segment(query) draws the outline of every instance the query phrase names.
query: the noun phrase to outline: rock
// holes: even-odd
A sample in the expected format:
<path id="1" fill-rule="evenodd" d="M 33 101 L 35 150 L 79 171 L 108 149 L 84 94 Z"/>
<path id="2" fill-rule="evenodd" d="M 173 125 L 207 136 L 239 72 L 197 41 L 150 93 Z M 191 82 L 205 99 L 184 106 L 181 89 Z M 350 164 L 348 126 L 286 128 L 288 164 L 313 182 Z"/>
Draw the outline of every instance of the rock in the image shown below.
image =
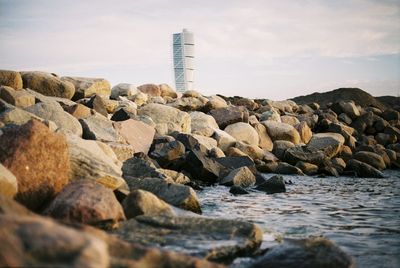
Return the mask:
<path id="1" fill-rule="evenodd" d="M 28 216 L 35 216 L 36 214 L 28 209 L 24 206 L 14 200 L 13 197 L 5 195 L 6 194 L 0 194 L 0 217 L 5 216 L 15 216 L 19 217 Z M 1 264 L 2 260 L 0 257 L 0 262 Z M 2 249 L 1 247 L 0 245 L 0 249 Z"/>
<path id="2" fill-rule="evenodd" d="M 384 133 L 392 135 L 395 135 L 400 142 L 400 129 L 396 127 L 391 126 L 387 126 L 384 131 Z"/>
<path id="3" fill-rule="evenodd" d="M 138 111 L 123 107 L 115 111 L 111 118 L 109 118 L 113 121 L 124 121 L 129 119 L 133 119 L 137 120 L 139 118 L 136 116 Z M 149 124 L 148 124 L 149 126 L 151 125 Z"/>
<path id="4" fill-rule="evenodd" d="M 171 88 L 168 84 L 160 84 L 159 86 L 161 93 L 161 97 L 162 97 L 165 98 L 163 97 L 177 98 L 177 94 L 175 90 Z"/>
<path id="5" fill-rule="evenodd" d="M 226 155 L 232 157 L 236 157 L 245 156 L 250 157 L 250 156 L 239 149 L 235 147 L 231 147 L 226 151 Z"/>
<path id="6" fill-rule="evenodd" d="M 300 142 L 300 136 L 298 132 L 293 126 L 283 123 L 281 123 L 273 121 L 264 121 L 262 122 L 261 122 L 266 128 L 269 135 L 273 141 L 280 140 L 284 140 L 289 141 L 295 144 L 299 144 Z"/>
<path id="7" fill-rule="evenodd" d="M 47 96 L 61 97 L 62 98 L 70 99 L 74 96 L 75 92 L 75 88 L 73 84 L 67 81 L 62 81 L 57 77 L 49 73 L 35 71 L 33 72 L 23 72 L 21 73 L 23 81 L 23 87 L 31 89 L 40 93 Z"/>
<path id="8" fill-rule="evenodd" d="M 2 195 L 13 198 L 17 193 L 18 191 L 18 185 L 17 178 L 5 167 L 0 163 L 0 196 Z"/>
<path id="9" fill-rule="evenodd" d="M 125 220 L 124 210 L 114 195 L 113 191 L 94 181 L 82 179 L 72 182 L 61 191 L 44 212 L 45 215 L 48 215 L 54 218 L 70 222 L 77 222 L 91 225 L 107 229 L 112 229 L 116 227 L 121 220 Z"/>
<path id="10" fill-rule="evenodd" d="M 249 187 L 255 184 L 256 180 L 254 175 L 251 170 L 247 167 L 243 167 L 232 170 L 227 176 L 226 176 L 221 179 L 220 179 L 219 183 L 223 185 L 230 186 L 234 185 L 236 186 L 245 187 Z"/>
<path id="11" fill-rule="evenodd" d="M 282 176 L 276 175 L 277 176 L 273 176 L 257 186 L 256 188 L 257 190 L 267 192 L 265 193 L 270 194 L 277 193 L 286 192 L 286 189 L 284 180 Z"/>
<path id="12" fill-rule="evenodd" d="M 347 114 L 343 113 L 342 113 L 338 115 L 338 119 L 342 122 L 348 125 L 351 125 L 352 124 L 352 120 Z"/>
<path id="13" fill-rule="evenodd" d="M 121 177 L 122 172 L 120 166 L 116 165 L 113 159 L 106 155 L 103 150 L 96 141 L 86 140 L 80 138 L 76 136 L 68 135 L 67 137 L 69 152 L 71 169 L 70 176 L 71 180 L 86 179 L 91 179 L 113 190 L 117 189 L 125 184 L 124 180 Z"/>
<path id="14" fill-rule="evenodd" d="M 10 216 L 0 216 L 0 232 L 2 235 L 2 242 L 0 248 L 2 255 L 0 259 L 0 266 L 9 267 L 92 267 L 109 267 L 110 261 L 106 243 L 93 236 L 56 223 L 50 219 L 34 216 L 26 216 L 22 217 Z"/>
<path id="15" fill-rule="evenodd" d="M 222 151 L 227 152 L 227 150 L 231 147 L 235 145 L 236 141 L 236 139 L 224 131 L 222 130 L 216 129 L 212 137 L 213 138 L 217 141 L 217 145 Z"/>
<path id="16" fill-rule="evenodd" d="M 284 153 L 283 160 L 295 166 L 298 161 L 307 162 L 318 165 L 322 163 L 325 158 L 325 156 L 324 152 L 313 147 L 305 146 L 294 146 L 296 147 L 291 147 L 286 149 Z"/>
<path id="17" fill-rule="evenodd" d="M 253 126 L 257 133 L 259 137 L 259 143 L 258 145 L 259 147 L 268 151 L 272 151 L 273 147 L 273 143 L 269 135 L 268 134 L 266 129 L 265 126 L 259 123 L 257 123 L 253 125 Z"/>
<path id="18" fill-rule="evenodd" d="M 347 162 L 347 166 L 346 169 L 352 171 L 356 172 L 356 174 L 360 177 L 380 178 L 384 178 L 384 177 L 383 173 L 366 163 L 359 161 L 355 159 L 351 159 Z"/>
<path id="19" fill-rule="evenodd" d="M 223 108 L 229 107 L 228 106 L 225 100 L 222 98 L 216 95 L 211 95 L 213 96 L 208 97 L 209 101 L 206 104 L 204 108 L 205 110 L 205 112 L 209 112 L 211 110 Z"/>
<path id="20" fill-rule="evenodd" d="M 234 106 L 230 106 L 228 107 L 216 109 L 210 111 L 210 115 L 213 116 L 217 123 L 220 129 L 223 129 L 229 125 L 239 122 L 242 122 L 247 123 L 248 121 L 249 114 L 246 108 L 241 106 L 238 107 Z"/>
<path id="21" fill-rule="evenodd" d="M 183 169 L 188 172 L 194 179 L 208 183 L 215 183 L 220 174 L 221 169 L 221 165 L 217 162 L 219 158 L 211 158 L 206 155 L 207 149 L 203 146 L 200 145 L 198 149 L 196 147 L 187 154 L 185 163 Z"/>
<path id="22" fill-rule="evenodd" d="M 218 125 L 213 117 L 202 112 L 190 112 L 189 114 L 191 118 L 191 133 L 196 134 L 208 137 L 212 136 L 214 133 L 215 129 L 219 129 Z"/>
<path id="23" fill-rule="evenodd" d="M 354 154 L 354 159 L 355 159 L 370 165 L 375 168 L 379 170 L 383 170 L 387 168 L 383 159 L 380 155 L 373 152 L 364 151 L 360 151 Z"/>
<path id="24" fill-rule="evenodd" d="M 304 174 L 301 169 L 298 168 L 285 162 L 278 162 L 278 164 L 274 170 L 273 171 L 273 172 L 278 174 L 295 175 L 304 175 Z"/>
<path id="25" fill-rule="evenodd" d="M 14 174 L 18 182 L 18 192 L 15 198 L 20 202 L 29 208 L 35 211 L 39 210 L 61 190 L 69 181 L 69 176 L 70 168 L 67 143 L 64 137 L 60 134 L 53 133 L 43 124 L 35 120 L 31 120 L 22 126 L 13 126 L 2 129 L 3 133 L 0 140 L 0 161 L 8 170 Z"/>
<path id="26" fill-rule="evenodd" d="M 205 149 L 204 152 L 208 151 L 216 147 L 217 147 L 217 141 L 211 138 L 199 135 L 194 134 L 178 133 L 179 134 L 175 135 L 176 139 L 184 144 L 184 145 L 187 150 L 191 150 L 196 148 L 200 145 Z"/>
<path id="27" fill-rule="evenodd" d="M 384 110 L 382 114 L 382 118 L 388 121 L 393 121 L 391 120 L 395 121 L 400 120 L 400 113 L 398 111 L 391 109 L 388 109 Z"/>
<path id="28" fill-rule="evenodd" d="M 239 149 L 242 152 L 247 155 L 254 160 L 256 159 L 260 159 L 261 161 L 266 153 L 256 145 L 251 145 L 243 143 L 238 141 L 237 143 L 236 141 L 235 147 Z"/>
<path id="29" fill-rule="evenodd" d="M 78 119 L 82 126 L 83 132 L 82 137 L 85 139 L 102 141 L 109 142 L 122 142 L 123 140 L 116 130 L 113 128 L 113 124 L 110 120 L 98 113 L 96 113 L 86 118 Z"/>
<path id="30" fill-rule="evenodd" d="M 133 101 L 137 106 L 141 106 L 145 105 L 148 101 L 149 99 L 148 95 L 140 91 L 139 92 L 135 94 L 130 97 L 129 96 L 129 100 Z"/>
<path id="31" fill-rule="evenodd" d="M 158 171 L 158 172 L 168 177 L 168 179 L 166 180 L 172 179 L 173 182 L 178 184 L 189 185 L 191 182 L 189 178 L 185 175 L 183 173 L 172 170 L 160 168 L 156 170 Z"/>
<path id="32" fill-rule="evenodd" d="M 298 132 L 300 136 L 300 141 L 305 144 L 307 144 L 310 140 L 313 134 L 311 129 L 305 121 L 303 121 L 298 124 L 294 126 L 295 128 Z"/>
<path id="33" fill-rule="evenodd" d="M 122 204 L 125 212 L 127 219 L 133 218 L 140 215 L 145 215 L 152 216 L 163 215 L 174 216 L 175 214 L 171 206 L 166 203 L 150 192 L 142 190 L 133 190 L 124 200 Z"/>
<path id="34" fill-rule="evenodd" d="M 144 84 L 140 86 L 138 86 L 138 90 L 150 96 L 161 96 L 161 90 L 159 86 L 155 84 Z"/>
<path id="35" fill-rule="evenodd" d="M 337 155 L 340 151 L 345 141 L 344 137 L 340 134 L 336 133 L 319 133 L 313 135 L 310 141 L 307 145 L 307 147 L 312 147 L 318 150 L 319 150 L 323 151 L 328 158 L 331 158 Z"/>
<path id="36" fill-rule="evenodd" d="M 106 117 L 108 117 L 108 114 L 106 104 L 102 97 L 96 94 L 93 94 L 90 99 L 86 104 L 86 106 L 94 110 L 102 115 Z"/>
<path id="37" fill-rule="evenodd" d="M 344 171 L 346 167 L 346 163 L 345 162 L 342 158 L 336 157 L 331 160 L 331 162 L 333 166 L 340 174 Z"/>
<path id="38" fill-rule="evenodd" d="M 283 140 L 278 140 L 273 143 L 273 149 L 272 153 L 278 158 L 280 159 L 284 159 L 284 157 L 286 150 L 295 146 L 292 142 Z"/>
<path id="39" fill-rule="evenodd" d="M 161 179 L 168 180 L 168 176 L 159 171 L 160 167 L 157 162 L 151 159 L 146 155 L 142 153 L 138 153 L 133 157 L 129 159 L 124 162 L 122 167 L 123 177 L 146 178 L 148 177 Z"/>
<path id="40" fill-rule="evenodd" d="M 134 85 L 126 83 L 120 83 L 112 87 L 111 92 L 110 98 L 117 100 L 119 96 L 124 96 L 128 97 L 133 95 L 137 93 L 138 91 L 137 87 L 134 86 Z"/>
<path id="41" fill-rule="evenodd" d="M 169 103 L 168 105 L 178 109 L 182 111 L 194 111 L 203 109 L 207 101 L 207 99 L 191 97 L 184 97 L 176 99 L 174 101 Z"/>
<path id="42" fill-rule="evenodd" d="M 355 267 L 352 258 L 343 251 L 336 245 L 326 238 L 318 237 L 312 237 L 305 239 L 298 240 L 290 239 L 285 239 L 283 243 L 270 249 L 262 256 L 256 259 L 249 267 L 254 268 L 269 267 L 273 268 L 284 267 L 290 268 L 305 267 L 315 268 L 319 267 L 334 268 L 348 268 Z"/>
<path id="43" fill-rule="evenodd" d="M 258 146 L 259 142 L 259 137 L 257 132 L 250 124 L 241 122 L 239 122 L 227 126 L 224 130 L 227 133 L 233 137 L 238 141 L 244 142 L 244 143 Z"/>
<path id="44" fill-rule="evenodd" d="M 216 158 L 225 157 L 225 153 L 219 148 L 218 147 L 214 147 L 209 150 L 208 151 L 208 156 L 212 158 Z"/>
<path id="45" fill-rule="evenodd" d="M 174 131 L 189 133 L 191 132 L 191 119 L 189 114 L 181 111 L 175 108 L 159 104 L 149 104 L 139 109 L 138 114 L 141 115 L 146 115 L 151 117 L 156 124 L 157 133 L 162 134 L 168 134 Z M 159 131 L 163 129 L 163 131 Z"/>
<path id="46" fill-rule="evenodd" d="M 12 88 L 16 90 L 22 89 L 23 88 L 23 84 L 21 75 L 19 72 L 8 70 L 0 70 L 0 86 L 7 86 Z"/>
<path id="47" fill-rule="evenodd" d="M 165 99 L 160 96 L 155 96 L 157 97 L 151 97 L 148 102 L 148 103 L 152 103 L 165 104 L 167 103 Z"/>
<path id="48" fill-rule="evenodd" d="M 65 108 L 63 109 L 77 119 L 83 119 L 88 117 L 92 114 L 91 109 L 79 103 Z"/>
<path id="49" fill-rule="evenodd" d="M 318 121 L 319 117 L 317 114 L 300 114 L 296 116 L 299 120 L 301 122 L 306 122 L 308 126 L 312 129 L 314 129 Z"/>
<path id="50" fill-rule="evenodd" d="M 282 116 L 281 117 L 281 122 L 284 123 L 294 126 L 295 126 L 301 122 L 294 116 L 288 115 L 284 115 Z"/>
<path id="51" fill-rule="evenodd" d="M 134 156 L 135 151 L 132 145 L 119 143 L 117 142 L 105 142 L 113 151 L 120 162 L 123 162 L 130 158 Z"/>
<path id="52" fill-rule="evenodd" d="M 153 140 L 155 133 L 155 129 L 148 125 L 140 121 L 130 119 L 121 122 L 117 122 L 113 123 L 113 125 L 118 134 L 124 138 L 127 142 L 129 144 L 133 147 L 135 153 L 140 152 L 147 154 L 149 150 Z"/>
<path id="53" fill-rule="evenodd" d="M 260 121 L 269 121 L 282 122 L 281 119 L 280 115 L 275 109 L 271 109 L 273 110 L 263 112 L 260 116 Z"/>
<path id="54" fill-rule="evenodd" d="M 61 80 L 63 81 L 67 81 L 71 83 L 75 86 L 75 95 L 73 96 L 73 100 L 76 100 L 89 97 L 96 94 L 108 98 L 111 93 L 111 88 L 110 83 L 106 80 L 102 78 L 97 78 L 75 77 L 62 77 Z"/>
<path id="55" fill-rule="evenodd" d="M 345 113 L 348 116 L 352 119 L 355 119 L 360 116 L 360 111 L 355 104 L 354 101 L 340 101 L 338 102 L 333 104 L 330 108 L 337 114 Z"/>
<path id="56" fill-rule="evenodd" d="M 239 98 L 239 99 L 232 102 L 234 105 L 238 106 L 242 106 L 246 107 L 249 111 L 253 111 L 258 109 L 259 107 L 259 105 L 253 100 L 246 98 Z"/>
<path id="57" fill-rule="evenodd" d="M 240 195 L 249 194 L 249 192 L 244 189 L 240 186 L 232 185 L 230 188 L 229 192 L 234 195 Z"/>
<path id="58" fill-rule="evenodd" d="M 295 166 L 300 169 L 301 169 L 303 173 L 310 176 L 315 175 L 318 173 L 319 167 L 316 165 L 311 163 L 300 161 L 298 161 Z"/>
<path id="59" fill-rule="evenodd" d="M 81 125 L 77 119 L 62 109 L 61 105 L 56 102 L 41 102 L 26 108 L 25 110 L 33 114 L 37 115 L 37 116 L 46 120 L 52 121 L 57 125 L 59 132 L 66 134 L 70 133 L 75 135 L 82 136 L 83 131 Z"/>
<path id="60" fill-rule="evenodd" d="M 153 144 L 149 156 L 156 160 L 162 167 L 167 167 L 175 160 L 179 159 L 183 157 L 185 153 L 185 147 L 181 142 L 174 140 L 175 141 L 167 142 L 163 143 Z"/>
<path id="61" fill-rule="evenodd" d="M 0 98 L 7 102 L 8 103 L 17 107 L 22 108 L 28 107 L 35 104 L 35 97 L 32 95 L 23 90 L 15 90 L 11 87 L 5 86 L 1 86 L 0 89 Z"/>
<path id="62" fill-rule="evenodd" d="M 171 183 L 161 179 L 155 178 L 137 178 L 126 176 L 125 175 L 125 179 L 128 184 L 131 191 L 134 190 L 139 189 L 151 192 L 157 196 L 157 197 L 174 206 L 197 213 L 201 214 L 201 207 L 196 194 L 192 188 L 188 186 L 179 184 Z"/>
<path id="63" fill-rule="evenodd" d="M 147 246 L 158 246 L 162 245 L 168 248 L 172 248 L 180 252 L 207 259 L 208 260 L 218 262 L 225 262 L 230 261 L 239 256 L 249 256 L 258 248 L 262 240 L 262 230 L 257 226 L 250 223 L 232 220 L 195 217 L 140 216 L 124 222 L 120 229 L 113 231 L 115 235 L 128 241 L 143 244 Z"/>

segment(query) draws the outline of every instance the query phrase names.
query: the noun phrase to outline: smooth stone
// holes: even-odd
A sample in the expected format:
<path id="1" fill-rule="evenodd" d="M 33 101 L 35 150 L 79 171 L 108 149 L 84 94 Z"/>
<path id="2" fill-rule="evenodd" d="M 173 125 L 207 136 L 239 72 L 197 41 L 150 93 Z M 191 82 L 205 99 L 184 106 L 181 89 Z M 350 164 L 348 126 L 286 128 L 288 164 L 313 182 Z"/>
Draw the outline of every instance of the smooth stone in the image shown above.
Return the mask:
<path id="1" fill-rule="evenodd" d="M 106 80 L 102 78 L 98 78 L 76 77 L 61 77 L 61 81 L 66 81 L 72 83 L 75 87 L 75 93 L 72 99 L 75 100 L 91 97 L 91 96 L 96 94 L 105 97 L 109 97 L 111 93 L 111 88 L 110 83 Z"/>
<path id="2" fill-rule="evenodd" d="M 140 121 L 130 119 L 127 120 L 113 123 L 114 128 L 118 133 L 118 134 L 124 138 L 124 140 L 133 147 L 135 153 L 139 152 L 148 153 L 154 137 L 155 133 L 155 129 L 152 127 Z"/>
<path id="3" fill-rule="evenodd" d="M 279 193 L 286 192 L 286 189 L 284 180 L 282 176 L 276 175 L 268 179 L 264 182 L 258 185 L 257 186 L 256 188 L 257 190 L 266 192 L 268 194 Z"/>
<path id="4" fill-rule="evenodd" d="M 214 133 L 215 129 L 219 129 L 218 125 L 213 117 L 202 112 L 196 111 L 194 112 L 190 112 L 189 114 L 191 118 L 191 131 L 193 134 L 197 134 L 208 137 L 212 136 Z"/>
<path id="5" fill-rule="evenodd" d="M 9 70 L 0 70 L 0 86 L 7 86 L 11 87 L 16 90 L 19 90 L 23 88 L 23 83 L 22 78 L 20 73 L 15 71 Z"/>
<path id="6" fill-rule="evenodd" d="M 35 97 L 24 90 L 16 90 L 11 87 L 5 86 L 1 86 L 0 89 L 0 99 L 2 99 L 8 103 L 17 107 L 22 108 L 23 108 L 31 106 L 35 104 Z"/>
<path id="7" fill-rule="evenodd" d="M 86 118 L 79 119 L 79 121 L 82 126 L 83 131 L 82 138 L 90 140 L 95 140 L 107 142 L 120 142 L 124 141 L 123 139 L 113 127 L 113 122 L 107 118 L 98 113 L 96 113 Z"/>
<path id="8" fill-rule="evenodd" d="M 345 141 L 344 137 L 340 134 L 336 133 L 319 133 L 313 135 L 310 141 L 307 145 L 307 147 L 312 147 L 318 150 L 319 150 L 323 151 L 328 158 L 332 158 L 337 155 L 340 151 Z"/>
<path id="9" fill-rule="evenodd" d="M 220 179 L 219 183 L 223 185 L 230 186 L 234 185 L 237 186 L 244 187 L 249 187 L 255 184 L 256 180 L 255 176 L 254 175 L 251 170 L 247 167 L 242 167 L 233 170 L 226 176 L 221 179 Z"/>
<path id="10" fill-rule="evenodd" d="M 229 125 L 239 122 L 243 122 L 247 123 L 248 121 L 249 113 L 245 107 L 239 106 L 240 107 L 234 106 L 230 106 L 222 108 L 214 109 L 209 112 L 210 115 L 213 116 L 220 128 L 221 129 L 223 129 Z"/>
<path id="11" fill-rule="evenodd" d="M 244 142 L 244 143 L 258 146 L 259 142 L 259 137 L 257 132 L 250 124 L 242 122 L 238 122 L 227 126 L 224 130 L 227 133 L 233 137 L 238 141 Z"/>
<path id="12" fill-rule="evenodd" d="M 288 124 L 272 121 L 262 121 L 261 123 L 265 126 L 269 135 L 273 141 L 280 140 L 284 140 L 289 141 L 295 144 L 299 144 L 300 142 L 300 136 L 297 130 L 292 126 Z"/>

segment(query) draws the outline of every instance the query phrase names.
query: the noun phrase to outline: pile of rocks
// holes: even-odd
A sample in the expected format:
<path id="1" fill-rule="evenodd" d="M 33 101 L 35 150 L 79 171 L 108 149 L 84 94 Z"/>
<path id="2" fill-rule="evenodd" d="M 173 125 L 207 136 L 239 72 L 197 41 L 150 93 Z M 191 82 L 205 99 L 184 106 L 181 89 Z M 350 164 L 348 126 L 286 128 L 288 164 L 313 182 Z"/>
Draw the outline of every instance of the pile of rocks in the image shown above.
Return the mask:
<path id="1" fill-rule="evenodd" d="M 260 173 L 309 175 L 320 174 L 337 176 L 352 173 L 359 176 L 382 177 L 382 169 L 399 167 L 400 114 L 395 110 L 362 107 L 349 100 L 339 100 L 323 109 L 316 103 L 298 105 L 292 101 L 253 100 L 239 97 L 203 96 L 194 90 L 178 94 L 166 84 L 148 84 L 137 87 L 130 84 L 118 84 L 112 88 L 106 79 L 74 77 L 59 77 L 53 73 L 0 71 L 0 193 L 2 197 L 0 219 L 1 232 L 6 242 L 1 245 L 0 264 L 13 266 L 40 265 L 93 266 L 211 267 L 218 266 L 215 262 L 227 263 L 240 256 L 255 256 L 262 240 L 262 231 L 252 223 L 201 217 L 201 206 L 194 189 L 217 183 L 231 187 L 231 192 L 237 194 L 246 193 L 249 187 L 269 193 L 285 192 L 285 182 L 280 175 L 266 180 Z M 326 252 L 331 251 L 344 261 L 338 267 L 349 267 L 352 261 L 335 246 L 328 243 L 313 243 Z M 306 249 L 297 243 L 295 248 Z"/>

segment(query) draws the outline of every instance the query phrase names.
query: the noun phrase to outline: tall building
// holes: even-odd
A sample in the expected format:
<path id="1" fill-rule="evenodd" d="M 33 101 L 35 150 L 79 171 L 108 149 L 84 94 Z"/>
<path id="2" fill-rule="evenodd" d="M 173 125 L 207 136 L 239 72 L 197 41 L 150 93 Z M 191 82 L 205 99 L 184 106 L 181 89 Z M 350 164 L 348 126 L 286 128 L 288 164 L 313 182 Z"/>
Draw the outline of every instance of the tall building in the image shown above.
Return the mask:
<path id="1" fill-rule="evenodd" d="M 194 82 L 194 37 L 193 33 L 183 29 L 182 33 L 177 33 L 173 34 L 173 54 L 174 68 L 175 84 L 177 92 L 184 92 L 188 90 L 192 90 Z"/>

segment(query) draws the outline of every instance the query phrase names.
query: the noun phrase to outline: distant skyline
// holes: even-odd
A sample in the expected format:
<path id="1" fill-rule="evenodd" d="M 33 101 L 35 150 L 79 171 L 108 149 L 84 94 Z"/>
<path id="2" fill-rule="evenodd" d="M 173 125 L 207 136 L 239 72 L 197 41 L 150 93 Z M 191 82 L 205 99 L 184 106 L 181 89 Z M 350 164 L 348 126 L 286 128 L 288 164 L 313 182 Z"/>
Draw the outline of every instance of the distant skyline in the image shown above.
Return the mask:
<path id="1" fill-rule="evenodd" d="M 118 83 L 131 83 L 137 86 L 146 83 L 167 83 L 174 87 L 172 55 L 172 34 L 186 28 L 195 33 L 196 57 L 195 89 L 205 95 L 220 94 L 231 96 L 236 95 L 254 98 L 284 99 L 316 92 L 322 92 L 341 87 L 359 87 L 375 96 L 388 95 L 400 95 L 400 0 L 373 0 L 291 0 L 284 1 L 250 0 L 246 1 L 234 0 L 205 1 L 147 0 L 82 1 L 78 0 L 0 0 L 0 69 L 22 70 L 38 70 L 56 73 L 60 75 L 98 77 L 107 78 L 113 86 Z"/>

